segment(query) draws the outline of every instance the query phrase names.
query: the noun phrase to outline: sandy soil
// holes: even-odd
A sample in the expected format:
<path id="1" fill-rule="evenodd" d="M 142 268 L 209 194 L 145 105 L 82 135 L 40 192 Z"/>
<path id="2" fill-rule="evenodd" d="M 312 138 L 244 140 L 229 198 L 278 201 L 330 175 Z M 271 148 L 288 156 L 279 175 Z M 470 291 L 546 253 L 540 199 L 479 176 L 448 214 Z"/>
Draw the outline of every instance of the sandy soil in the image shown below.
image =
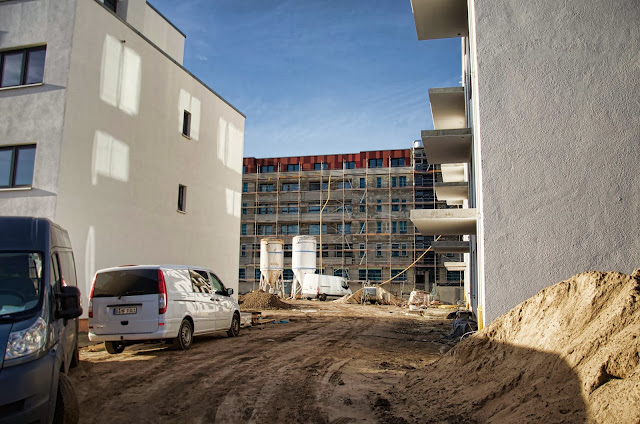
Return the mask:
<path id="1" fill-rule="evenodd" d="M 121 355 L 108 355 L 101 345 L 83 348 L 80 354 L 81 364 L 71 376 L 81 407 L 80 421 L 96 423 L 128 422 L 233 423 L 239 422 L 270 423 L 294 422 L 311 423 L 394 422 L 390 399 L 384 393 L 403 378 L 408 371 L 423 368 L 440 357 L 452 347 L 454 343 L 442 337 L 450 331 L 450 321 L 444 319 L 449 310 L 432 310 L 430 317 L 408 316 L 406 310 L 393 306 L 362 306 L 328 302 L 294 301 L 296 310 L 266 311 L 262 317 L 290 321 L 282 324 L 265 324 L 241 331 L 240 337 L 213 336 L 197 338 L 189 351 L 176 351 L 164 345 L 139 345 L 128 347 Z"/>

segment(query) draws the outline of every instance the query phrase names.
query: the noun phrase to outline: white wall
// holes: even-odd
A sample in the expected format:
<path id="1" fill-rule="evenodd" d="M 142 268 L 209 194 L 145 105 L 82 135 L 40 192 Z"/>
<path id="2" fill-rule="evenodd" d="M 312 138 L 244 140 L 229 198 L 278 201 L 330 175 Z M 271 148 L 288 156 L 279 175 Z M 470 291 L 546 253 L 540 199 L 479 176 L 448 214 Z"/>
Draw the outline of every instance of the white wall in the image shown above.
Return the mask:
<path id="1" fill-rule="evenodd" d="M 64 105 L 70 59 L 72 31 L 75 15 L 75 0 L 0 1 L 0 49 L 6 50 L 47 44 L 43 84 L 39 86 L 0 89 L 0 146 L 27 144 L 36 144 L 36 155 L 32 188 L 28 190 L 0 190 L 0 215 L 54 217 L 58 184 L 57 178 L 64 113 Z"/>
<path id="2" fill-rule="evenodd" d="M 213 269 L 228 286 L 238 290 L 238 275 L 241 181 L 244 117 L 94 1 L 79 1 L 77 9 L 77 22 L 75 27 L 60 172 L 56 221 L 69 230 L 76 257 L 80 287 L 86 297 L 93 273 L 100 268 L 125 264 L 168 263 L 203 266 Z M 192 138 L 188 139 L 181 135 L 183 110 L 186 106 L 192 113 Z M 178 184 L 187 185 L 187 206 L 184 214 L 177 211 Z"/>
<path id="3" fill-rule="evenodd" d="M 478 245 L 484 247 L 484 275 L 487 321 L 492 320 L 544 287 L 583 271 L 594 269 L 630 272 L 640 264 L 640 238 L 638 234 L 640 219 L 640 174 L 638 166 L 640 155 L 640 120 L 638 116 L 640 92 L 640 9 L 637 0 L 613 0 L 605 2 L 560 2 L 553 0 L 534 0 L 525 2 L 475 0 L 475 46 L 477 50 L 477 81 L 474 91 L 479 109 L 474 135 L 481 143 L 482 240 Z"/>
<path id="4" fill-rule="evenodd" d="M 144 19 L 144 27 L 141 32 L 155 44 L 163 50 L 179 63 L 183 63 L 185 37 L 179 32 L 158 12 L 147 3 L 146 4 Z"/>

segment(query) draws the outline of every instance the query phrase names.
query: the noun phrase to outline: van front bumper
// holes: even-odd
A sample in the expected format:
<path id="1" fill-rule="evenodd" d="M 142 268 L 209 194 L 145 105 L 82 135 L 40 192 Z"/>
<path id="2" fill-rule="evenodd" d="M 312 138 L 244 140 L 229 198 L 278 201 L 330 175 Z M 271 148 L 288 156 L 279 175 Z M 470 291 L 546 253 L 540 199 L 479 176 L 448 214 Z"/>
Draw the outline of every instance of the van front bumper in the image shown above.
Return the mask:
<path id="1" fill-rule="evenodd" d="M 165 325 L 159 327 L 157 331 L 150 333 L 130 333 L 108 334 L 95 334 L 92 329 L 89 330 L 88 337 L 90 341 L 98 342 L 113 341 L 133 341 L 156 340 L 168 339 L 177 337 L 178 332 L 178 328 L 165 323 Z"/>
<path id="2" fill-rule="evenodd" d="M 57 384 L 53 379 L 58 377 L 54 372 L 56 362 L 55 349 L 49 354 L 29 362 L 13 366 L 4 366 L 0 372 L 0 424 L 37 423 L 49 423 L 53 412 L 53 403 Z"/>

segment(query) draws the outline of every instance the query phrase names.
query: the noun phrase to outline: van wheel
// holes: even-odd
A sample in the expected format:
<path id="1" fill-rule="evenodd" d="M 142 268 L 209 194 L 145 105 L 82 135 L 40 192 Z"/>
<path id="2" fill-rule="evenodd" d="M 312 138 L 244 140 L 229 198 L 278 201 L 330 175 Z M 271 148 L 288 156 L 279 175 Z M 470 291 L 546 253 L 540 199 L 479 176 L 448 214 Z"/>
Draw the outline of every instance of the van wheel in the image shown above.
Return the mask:
<path id="1" fill-rule="evenodd" d="M 187 350 L 191 347 L 193 339 L 193 330 L 190 322 L 185 319 L 181 323 L 178 335 L 174 340 L 174 346 L 183 350 Z"/>
<path id="2" fill-rule="evenodd" d="M 53 422 L 55 424 L 77 424 L 79 420 L 79 408 L 78 401 L 70 380 L 65 374 L 61 373 L 59 375 L 57 396 Z"/>
<path id="3" fill-rule="evenodd" d="M 227 335 L 230 337 L 236 337 L 239 335 L 240 329 L 240 318 L 238 314 L 234 313 L 232 320 L 231 325 L 228 331 L 227 330 Z"/>
<path id="4" fill-rule="evenodd" d="M 327 297 L 326 294 L 323 293 L 318 296 L 318 297 L 320 301 L 326 301 Z"/>
<path id="5" fill-rule="evenodd" d="M 123 352 L 125 348 L 125 347 L 124 343 L 119 342 L 115 341 L 105 341 L 105 347 L 108 353 L 113 354 L 118 354 Z"/>

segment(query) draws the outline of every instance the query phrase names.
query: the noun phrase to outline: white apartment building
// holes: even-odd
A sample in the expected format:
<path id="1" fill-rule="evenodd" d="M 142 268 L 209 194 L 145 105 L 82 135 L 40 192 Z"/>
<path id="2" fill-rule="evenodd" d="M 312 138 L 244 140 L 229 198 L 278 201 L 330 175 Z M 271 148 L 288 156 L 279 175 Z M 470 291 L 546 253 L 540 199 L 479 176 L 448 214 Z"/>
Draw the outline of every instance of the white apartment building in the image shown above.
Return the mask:
<path id="1" fill-rule="evenodd" d="M 471 278 L 467 286 L 468 296 L 481 325 L 485 325 L 545 287 L 587 270 L 631 272 L 640 265 L 640 174 L 637 169 L 640 156 L 640 120 L 638 116 L 640 92 L 640 5 L 637 0 L 614 0 L 603 2 L 560 2 L 553 0 L 512 1 L 500 0 L 411 0 L 418 40 L 460 37 L 462 42 L 463 87 L 431 89 L 429 93 L 435 130 L 421 132 L 428 161 L 443 164 L 443 181 L 446 167 L 450 169 L 449 189 L 464 189 L 453 200 L 460 201 L 464 209 L 412 211 L 412 220 L 423 234 L 456 234 L 469 236 L 468 260 L 460 266 L 469 269 Z"/>
<path id="2" fill-rule="evenodd" d="M 0 0 L 0 214 L 48 217 L 68 229 L 74 249 L 79 285 L 86 302 L 92 277 L 97 269 L 125 264 L 176 263 L 209 267 L 237 292 L 238 280 L 244 115 L 182 67 L 185 36 L 145 0 Z"/>

